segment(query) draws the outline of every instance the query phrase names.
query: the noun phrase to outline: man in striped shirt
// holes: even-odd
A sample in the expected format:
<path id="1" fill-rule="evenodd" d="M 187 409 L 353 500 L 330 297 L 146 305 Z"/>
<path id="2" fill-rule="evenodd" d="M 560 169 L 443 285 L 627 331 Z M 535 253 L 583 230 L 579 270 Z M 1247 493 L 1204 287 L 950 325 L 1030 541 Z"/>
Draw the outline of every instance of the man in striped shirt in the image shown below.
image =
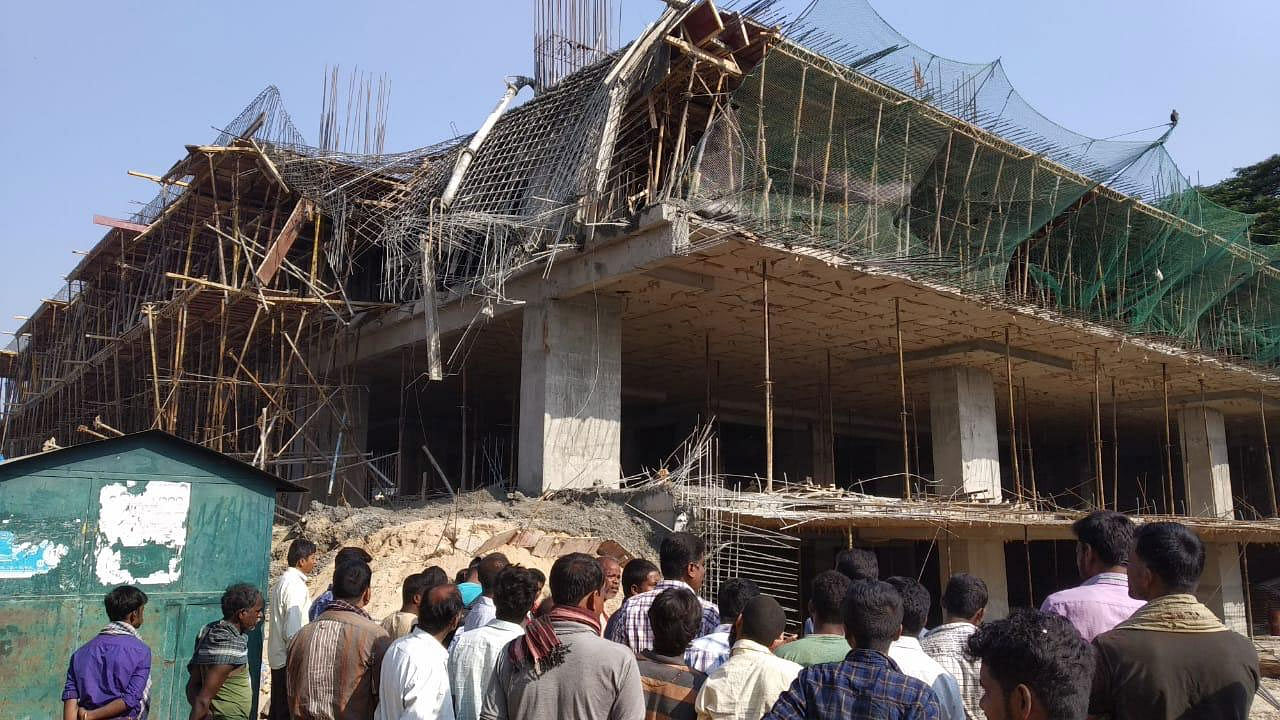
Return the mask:
<path id="1" fill-rule="evenodd" d="M 696 596 L 690 591 L 679 588 L 671 588 L 661 592 L 655 599 L 648 612 L 655 647 L 640 653 L 637 663 L 645 702 L 645 720 L 696 720 L 695 701 L 707 675 L 684 664 L 683 655 L 701 624 L 701 606 Z"/>
<path id="2" fill-rule="evenodd" d="M 648 616 L 648 610 L 660 592 L 670 588 L 681 588 L 696 593 L 701 589 L 705 574 L 704 566 L 706 547 L 702 539 L 687 532 L 674 532 L 663 539 L 659 552 L 659 567 L 665 579 L 652 590 L 628 598 L 616 613 L 621 619 L 606 632 L 606 638 L 629 646 L 636 653 L 653 647 L 653 633 Z M 699 598 L 703 610 L 699 635 L 713 633 L 720 624 L 719 610 L 715 604 Z"/>

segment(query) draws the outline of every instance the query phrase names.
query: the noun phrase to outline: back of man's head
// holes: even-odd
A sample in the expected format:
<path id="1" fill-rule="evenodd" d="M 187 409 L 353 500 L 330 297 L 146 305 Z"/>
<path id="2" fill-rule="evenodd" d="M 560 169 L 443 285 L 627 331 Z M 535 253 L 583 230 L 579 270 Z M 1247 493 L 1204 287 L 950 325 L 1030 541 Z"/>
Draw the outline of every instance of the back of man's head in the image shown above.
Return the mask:
<path id="1" fill-rule="evenodd" d="M 510 565 L 498 574 L 493 596 L 497 618 L 508 622 L 521 623 L 532 609 L 540 590 L 540 584 L 535 576 L 527 569 L 518 565 Z"/>
<path id="2" fill-rule="evenodd" d="M 418 617 L 418 626 L 426 632 L 436 636 L 446 630 L 452 629 L 463 610 L 462 596 L 455 585 L 447 583 L 431 587 L 421 601 Z"/>
<path id="3" fill-rule="evenodd" d="M 121 585 L 108 592 L 104 598 L 104 603 L 108 619 L 114 622 L 125 620 L 129 615 L 146 604 L 148 599 L 145 593 L 137 587 L 126 585 Z"/>
<path id="4" fill-rule="evenodd" d="M 370 585 L 372 573 L 368 564 L 363 562 L 350 562 L 335 568 L 333 584 L 333 597 L 357 605 Z"/>
<path id="5" fill-rule="evenodd" d="M 1128 517 L 1121 513 L 1113 511 L 1099 510 L 1074 522 L 1072 528 L 1078 540 L 1092 549 L 1102 563 L 1109 566 L 1124 565 L 1133 542 L 1134 525 Z"/>
<path id="6" fill-rule="evenodd" d="M 981 661 L 984 675 L 990 674 L 1006 697 L 1012 696 L 1019 685 L 1025 686 L 1043 709 L 1045 718 L 1073 720 L 1086 717 L 1094 665 L 1093 651 L 1069 622 L 1061 616 L 1030 609 L 1014 609 L 1007 618 L 985 623 L 968 639 L 968 653 Z"/>
<path id="7" fill-rule="evenodd" d="M 665 537 L 660 545 L 659 556 L 659 565 L 664 578 L 671 580 L 680 580 L 685 579 L 689 564 L 703 562 L 705 555 L 705 544 L 701 537 L 685 532 L 673 532 Z"/>
<path id="8" fill-rule="evenodd" d="M 903 615 L 901 624 L 904 635 L 917 636 L 926 624 L 931 604 L 931 597 L 924 585 L 912 578 L 901 576 L 894 576 L 885 580 L 898 592 L 902 599 L 902 609 Z"/>
<path id="9" fill-rule="evenodd" d="M 503 553 L 492 553 L 483 557 L 477 567 L 480 585 L 486 595 L 491 595 L 500 572 L 511 564 Z"/>
<path id="10" fill-rule="evenodd" d="M 549 581 L 552 599 L 556 605 L 576 606 L 587 596 L 602 589 L 604 581 L 603 572 L 593 556 L 583 553 L 570 553 L 557 559 L 551 569 Z"/>
<path id="11" fill-rule="evenodd" d="M 786 613 L 774 598 L 764 595 L 758 595 L 747 602 L 741 613 L 738 638 L 750 640 L 766 647 L 772 647 L 786 629 Z"/>
<path id="12" fill-rule="evenodd" d="M 422 571 L 423 581 L 424 585 L 428 588 L 447 583 L 449 582 L 447 572 L 441 566 L 433 565 Z"/>
<path id="13" fill-rule="evenodd" d="M 851 581 L 842 573 L 835 570 L 828 570 L 816 575 L 811 582 L 810 597 L 810 602 L 815 622 L 820 624 L 835 625 L 843 625 L 843 614 L 842 603 Z"/>
<path id="14" fill-rule="evenodd" d="M 978 577 L 967 573 L 959 573 L 951 576 L 948 581 L 941 600 L 941 604 L 944 611 L 949 617 L 967 620 L 972 620 L 978 613 L 986 607 L 989 597 L 988 589 L 985 581 Z"/>
<path id="15" fill-rule="evenodd" d="M 352 546 L 342 547 L 336 554 L 334 561 L 335 569 L 343 565 L 354 562 L 361 562 L 369 565 L 373 559 L 371 555 L 363 548 Z"/>
<path id="16" fill-rule="evenodd" d="M 683 588 L 673 587 L 662 591 L 655 598 L 648 612 L 648 617 L 653 634 L 653 651 L 662 655 L 682 657 L 692 640 L 697 636 L 701 626 L 702 612 L 701 605 L 694 593 Z"/>
<path id="17" fill-rule="evenodd" d="M 1143 525 L 1135 532 L 1134 552 L 1154 575 L 1160 579 L 1170 592 L 1192 592 L 1197 585 L 1205 564 L 1205 549 L 1202 541 L 1195 533 L 1184 525 L 1174 522 L 1160 522 Z"/>
<path id="18" fill-rule="evenodd" d="M 898 637 L 903 615 L 901 596 L 892 585 L 878 580 L 860 580 L 850 584 L 843 603 L 843 610 L 846 638 L 858 648 L 885 652 L 892 641 Z"/>
<path id="19" fill-rule="evenodd" d="M 292 541 L 287 552 L 287 563 L 289 567 L 297 567 L 299 563 L 312 556 L 317 552 L 317 547 L 315 543 L 305 538 L 299 537 Z"/>
<path id="20" fill-rule="evenodd" d="M 754 581 L 744 578 L 731 578 L 722 584 L 717 595 L 717 602 L 720 612 L 721 623 L 730 624 L 735 622 L 748 601 L 761 593 L 760 589 Z"/>
<path id="21" fill-rule="evenodd" d="M 415 573 L 406 577 L 402 584 L 402 605 L 407 606 L 416 604 L 431 586 L 428 576 L 424 573 Z"/>
<path id="22" fill-rule="evenodd" d="M 865 580 L 879 580 L 879 568 L 877 558 L 873 551 L 859 548 L 849 548 L 841 551 L 837 554 L 835 562 L 835 569 L 843 574 L 852 581 Z"/>

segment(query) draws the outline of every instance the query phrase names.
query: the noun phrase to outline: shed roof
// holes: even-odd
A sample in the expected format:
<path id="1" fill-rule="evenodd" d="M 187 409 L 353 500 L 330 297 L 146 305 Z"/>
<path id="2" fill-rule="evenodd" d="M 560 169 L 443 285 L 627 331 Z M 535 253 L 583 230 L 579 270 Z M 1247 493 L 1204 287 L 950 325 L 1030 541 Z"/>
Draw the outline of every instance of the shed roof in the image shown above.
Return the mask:
<path id="1" fill-rule="evenodd" d="M 0 462 L 0 470 L 11 470 L 27 463 L 56 459 L 57 455 L 79 452 L 98 447 L 109 450 L 111 445 L 126 445 L 136 447 L 152 447 L 166 445 L 183 449 L 205 457 L 215 464 L 222 464 L 256 477 L 271 486 L 278 492 L 306 492 L 307 489 L 235 458 L 160 430 L 152 429 L 111 438 L 96 440 L 67 447 L 8 459 Z M 4 480 L 3 474 L 0 474 L 0 483 Z"/>

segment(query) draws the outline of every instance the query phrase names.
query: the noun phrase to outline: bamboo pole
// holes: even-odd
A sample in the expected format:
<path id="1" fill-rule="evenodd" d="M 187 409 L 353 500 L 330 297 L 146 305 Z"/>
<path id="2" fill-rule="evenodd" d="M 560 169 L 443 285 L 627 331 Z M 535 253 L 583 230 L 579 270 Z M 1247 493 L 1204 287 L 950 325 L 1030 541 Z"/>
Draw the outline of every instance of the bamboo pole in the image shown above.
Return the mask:
<path id="1" fill-rule="evenodd" d="M 1259 395 L 1259 407 L 1265 459 L 1265 464 L 1267 471 L 1267 481 L 1268 497 L 1274 518 L 1280 515 L 1280 507 L 1277 503 L 1277 496 L 1275 486 L 1275 480 L 1265 412 L 1265 398 L 1260 390 Z"/>
<path id="2" fill-rule="evenodd" d="M 774 475 L 774 449 L 773 384 L 771 372 L 770 324 L 768 290 L 768 271 L 767 260 L 761 260 L 763 303 L 764 363 L 765 416 L 766 446 L 766 492 L 772 492 Z"/>
<path id="3" fill-rule="evenodd" d="M 1093 377 L 1094 390 L 1093 395 L 1093 432 L 1096 467 L 1095 494 L 1095 499 L 1099 508 L 1106 509 L 1106 503 L 1102 450 L 1100 396 L 1100 383 L 1099 350 L 1094 348 Z"/>
<path id="4" fill-rule="evenodd" d="M 1118 511 L 1118 494 L 1119 476 L 1118 453 L 1118 431 L 1116 379 L 1113 375 L 1111 379 L 1111 432 L 1113 475 L 1112 509 Z"/>
<path id="5" fill-rule="evenodd" d="M 1167 363 L 1162 363 L 1162 385 L 1163 401 L 1166 474 L 1166 509 L 1168 514 L 1173 515 L 1176 508 L 1174 496 L 1174 490 L 1171 437 L 1171 430 L 1168 389 Z"/>
<path id="6" fill-rule="evenodd" d="M 1007 325 L 1004 332 L 1005 346 L 1005 361 L 1008 391 L 1009 442 L 1010 454 L 1015 485 L 1015 495 L 1018 502 L 1023 500 L 1023 489 L 1018 456 L 1016 409 L 1014 399 L 1014 387 L 1011 360 L 1010 331 Z"/>
<path id="7" fill-rule="evenodd" d="M 903 348 L 900 309 L 900 298 L 895 298 L 895 324 L 898 360 L 900 398 L 901 408 L 900 412 L 902 436 L 903 458 L 903 497 L 911 500 L 912 494 L 910 480 L 910 456 L 908 430 L 908 419 L 905 380 L 904 355 Z"/>

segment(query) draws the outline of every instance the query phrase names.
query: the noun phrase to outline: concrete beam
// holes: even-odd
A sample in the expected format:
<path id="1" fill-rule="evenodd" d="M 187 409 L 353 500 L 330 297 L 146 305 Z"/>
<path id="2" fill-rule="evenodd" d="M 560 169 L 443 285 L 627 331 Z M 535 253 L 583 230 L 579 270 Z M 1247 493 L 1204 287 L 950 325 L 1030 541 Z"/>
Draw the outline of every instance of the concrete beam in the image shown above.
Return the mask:
<path id="1" fill-rule="evenodd" d="M 904 352 L 902 358 L 904 364 L 927 360 L 932 360 L 973 353 L 993 354 L 1003 358 L 1006 352 L 1005 344 L 991 340 L 977 339 L 918 350 Z M 1075 365 L 1071 360 L 1041 352 L 1023 348 L 1011 347 L 1008 353 L 1010 358 L 1067 370 L 1075 370 Z M 847 369 L 864 369 L 894 365 L 898 364 L 898 355 L 895 353 L 854 360 L 844 365 Z"/>

